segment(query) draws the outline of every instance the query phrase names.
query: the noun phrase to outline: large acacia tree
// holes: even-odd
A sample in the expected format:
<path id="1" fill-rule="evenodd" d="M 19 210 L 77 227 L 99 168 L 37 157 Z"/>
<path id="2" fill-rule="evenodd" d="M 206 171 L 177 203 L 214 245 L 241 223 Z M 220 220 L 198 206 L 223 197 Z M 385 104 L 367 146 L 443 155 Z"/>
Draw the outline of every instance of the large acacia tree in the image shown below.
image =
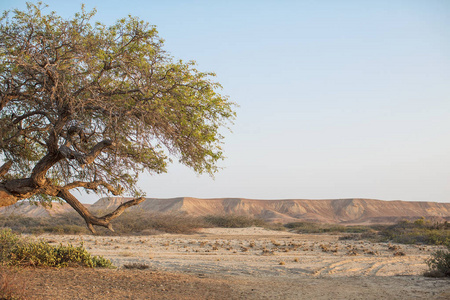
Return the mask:
<path id="1" fill-rule="evenodd" d="M 233 103 L 217 92 L 221 85 L 211 80 L 215 74 L 196 71 L 194 62 L 175 61 L 163 50 L 163 41 L 158 35 L 155 27 L 134 17 L 128 17 L 117 21 L 115 25 L 108 26 L 92 21 L 95 11 L 87 12 L 83 9 L 71 19 L 64 19 L 53 12 L 44 14 L 45 7 L 28 3 L 25 11 L 16 10 L 5 12 L 0 21 L 0 161 L 0 206 L 9 206 L 20 200 L 34 197 L 43 201 L 57 198 L 67 202 L 83 217 L 92 232 L 95 225 L 112 228 L 110 222 L 127 208 L 145 200 L 136 185 L 138 176 L 141 172 L 164 173 L 171 156 L 198 172 L 214 173 L 217 169 L 217 161 L 222 159 L 220 130 L 234 118 Z M 114 212 L 101 217 L 92 215 L 71 193 L 76 189 L 119 195 L 127 192 L 135 198 L 118 207 Z"/>

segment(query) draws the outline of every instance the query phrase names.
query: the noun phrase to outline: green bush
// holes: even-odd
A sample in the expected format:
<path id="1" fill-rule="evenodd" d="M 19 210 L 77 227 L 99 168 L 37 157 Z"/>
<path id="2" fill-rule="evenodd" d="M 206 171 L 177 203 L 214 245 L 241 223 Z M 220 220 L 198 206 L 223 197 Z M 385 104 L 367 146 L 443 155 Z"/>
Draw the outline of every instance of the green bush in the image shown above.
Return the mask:
<path id="1" fill-rule="evenodd" d="M 199 228 L 209 227 L 202 218 L 187 215 L 178 213 L 159 213 L 137 212 L 126 212 L 112 222 L 116 234 L 152 234 L 164 232 L 166 233 L 185 234 L 189 234 L 197 232 Z M 100 235 L 111 235 L 112 233 L 100 227 L 98 231 Z"/>
<path id="2" fill-rule="evenodd" d="M 204 217 L 204 219 L 209 225 L 209 227 L 235 228 L 244 228 L 254 226 L 264 227 L 268 224 L 264 220 L 248 216 L 238 215 L 223 215 L 219 216 L 212 215 Z"/>
<path id="3" fill-rule="evenodd" d="M 335 224 L 331 224 L 308 222 L 291 222 L 293 223 L 288 223 L 283 226 L 295 232 L 300 233 L 365 233 L 372 232 L 375 230 L 368 226 L 347 226 Z"/>
<path id="4" fill-rule="evenodd" d="M 439 250 L 433 253 L 431 257 L 426 261 L 430 269 L 429 271 L 425 273 L 425 276 L 434 277 L 446 277 L 444 276 L 450 277 L 450 248 L 449 246 L 449 250 Z"/>
<path id="5" fill-rule="evenodd" d="M 57 246 L 53 246 L 43 241 L 28 241 L 11 232 L 11 230 L 8 229 L 4 230 L 0 230 L 0 262 L 9 265 L 32 266 L 65 267 L 75 267 L 79 266 L 88 267 L 99 267 L 112 268 L 111 261 L 102 257 L 92 256 L 82 245 L 75 247 L 70 244 L 66 246 L 62 245 Z"/>
<path id="6" fill-rule="evenodd" d="M 0 230 L 0 262 L 3 262 L 7 260 L 12 250 L 19 246 L 23 243 L 19 236 L 13 233 L 8 229 L 3 229 L 5 230 Z"/>
<path id="7" fill-rule="evenodd" d="M 405 221 L 401 221 L 394 225 L 388 226 L 379 232 L 380 237 L 385 241 L 390 241 L 407 244 L 414 244 L 418 243 L 436 245 L 445 245 L 450 246 L 450 227 L 448 222 L 439 223 L 437 222 L 432 222 L 423 218 L 420 218 L 413 222 Z"/>
<path id="8" fill-rule="evenodd" d="M 195 217 L 182 214 L 169 213 L 157 214 L 145 212 L 134 211 L 132 212 L 126 212 L 112 222 L 115 233 L 103 228 L 96 228 L 99 235 L 114 235 L 137 234 L 151 234 L 163 232 L 170 233 L 195 233 L 197 229 L 210 226 L 200 217 Z M 78 215 L 74 213 L 67 213 L 55 217 L 35 218 L 16 216 L 0 217 L 0 227 L 11 228 L 14 232 L 36 234 L 48 233 L 59 234 L 90 234 L 83 219 Z"/>
<path id="9" fill-rule="evenodd" d="M 150 268 L 148 267 L 150 266 L 144 263 L 130 263 L 128 264 L 124 264 L 123 267 L 125 269 L 135 269 L 142 270 Z"/>
<path id="10" fill-rule="evenodd" d="M 64 214 L 52 217 L 35 218 L 12 215 L 10 216 L 0 216 L 0 227 L 9 228 L 14 232 L 21 233 L 39 234 L 46 233 L 69 234 L 88 234 L 89 232 L 83 219 L 75 213 L 66 213 Z"/>

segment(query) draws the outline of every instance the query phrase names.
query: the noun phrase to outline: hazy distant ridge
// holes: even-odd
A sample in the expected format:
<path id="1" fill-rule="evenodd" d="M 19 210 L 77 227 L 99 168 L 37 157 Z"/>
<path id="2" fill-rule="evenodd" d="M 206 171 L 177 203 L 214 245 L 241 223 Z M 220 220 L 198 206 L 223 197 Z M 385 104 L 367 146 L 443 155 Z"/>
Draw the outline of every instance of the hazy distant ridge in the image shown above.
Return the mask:
<path id="1" fill-rule="evenodd" d="M 379 223 L 391 223 L 405 218 L 412 219 L 421 217 L 434 218 L 440 220 L 450 220 L 450 203 L 424 202 L 392 201 L 353 198 L 349 199 L 315 200 L 294 199 L 290 200 L 259 200 L 235 198 L 202 199 L 187 197 L 161 199 L 149 198 L 138 206 L 129 208 L 130 211 L 145 211 L 155 213 L 185 213 L 196 216 L 232 214 L 237 215 L 248 215 L 275 222 L 314 221 L 330 223 L 352 224 Z M 49 209 L 24 203 L 18 206 L 0 209 L 0 214 L 15 214 L 27 216 L 42 216 L 55 215 L 72 210 L 67 204 L 55 204 Z M 88 205 L 93 212 L 98 211 L 105 212 L 110 211 L 129 198 L 113 197 L 115 198 L 102 198 L 92 205 Z"/>

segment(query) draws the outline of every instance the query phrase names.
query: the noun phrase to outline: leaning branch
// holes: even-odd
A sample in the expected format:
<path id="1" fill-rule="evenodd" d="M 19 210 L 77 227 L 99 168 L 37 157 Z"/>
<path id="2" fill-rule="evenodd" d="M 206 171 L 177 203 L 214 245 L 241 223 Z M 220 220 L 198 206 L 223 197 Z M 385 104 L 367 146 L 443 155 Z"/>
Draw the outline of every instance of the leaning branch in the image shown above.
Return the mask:
<path id="1" fill-rule="evenodd" d="M 63 199 L 77 211 L 84 219 L 87 225 L 91 232 L 95 234 L 94 225 L 105 227 L 112 231 L 114 231 L 110 221 L 119 216 L 125 211 L 125 209 L 131 206 L 138 205 L 146 199 L 143 197 L 133 199 L 122 204 L 113 212 L 101 217 L 96 217 L 83 205 L 66 189 L 62 188 L 58 193 L 57 196 Z"/>
<path id="2" fill-rule="evenodd" d="M 141 203 L 146 199 L 143 197 L 138 197 L 140 198 L 136 198 L 123 203 L 111 213 L 108 214 L 100 218 L 108 221 L 109 221 L 117 217 L 123 213 L 126 209 L 132 206 L 133 206 L 137 205 Z"/>

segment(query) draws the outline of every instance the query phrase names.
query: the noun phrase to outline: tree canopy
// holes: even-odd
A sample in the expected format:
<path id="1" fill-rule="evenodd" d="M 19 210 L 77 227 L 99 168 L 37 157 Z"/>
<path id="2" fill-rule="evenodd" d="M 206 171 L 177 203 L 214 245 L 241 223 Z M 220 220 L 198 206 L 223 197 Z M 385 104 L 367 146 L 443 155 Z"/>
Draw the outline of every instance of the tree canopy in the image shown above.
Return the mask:
<path id="1" fill-rule="evenodd" d="M 57 197 L 69 203 L 85 220 L 91 231 L 95 225 L 112 228 L 109 221 L 117 216 L 126 208 L 144 201 L 137 185 L 138 175 L 143 172 L 156 173 L 166 172 L 167 164 L 174 158 L 199 173 L 213 174 L 218 169 L 217 162 L 223 158 L 221 128 L 228 126 L 235 117 L 234 104 L 218 92 L 220 85 L 213 81 L 214 74 L 197 71 L 194 62 L 175 61 L 163 48 L 163 40 L 159 37 L 155 26 L 131 16 L 119 20 L 111 27 L 92 20 L 96 11 L 88 12 L 83 8 L 70 19 L 64 19 L 53 12 L 46 14 L 44 5 L 28 3 L 25 11 L 16 10 L 5 12 L 0 20 L 0 160 L 4 161 L 0 169 L 0 206 L 7 206 L 31 197 L 42 199 Z M 117 195 L 127 193 L 136 198 L 125 203 L 112 213 L 102 217 L 93 216 L 71 193 L 74 188 Z"/>

